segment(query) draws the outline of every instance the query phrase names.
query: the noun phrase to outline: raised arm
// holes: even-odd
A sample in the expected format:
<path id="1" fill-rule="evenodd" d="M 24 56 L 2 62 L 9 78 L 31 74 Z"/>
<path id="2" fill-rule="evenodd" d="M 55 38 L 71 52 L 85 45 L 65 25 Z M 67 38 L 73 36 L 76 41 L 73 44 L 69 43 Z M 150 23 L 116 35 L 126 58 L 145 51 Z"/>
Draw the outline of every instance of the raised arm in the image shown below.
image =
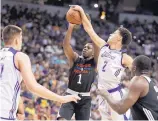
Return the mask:
<path id="1" fill-rule="evenodd" d="M 99 49 L 104 45 L 107 43 L 101 38 L 97 35 L 92 26 L 91 23 L 86 16 L 86 15 L 83 9 L 81 9 L 83 8 L 77 5 L 72 5 L 71 8 L 80 12 L 82 20 L 82 24 L 83 24 L 85 30 L 88 34 L 94 43 Z"/>
<path id="2" fill-rule="evenodd" d="M 67 32 L 63 41 L 63 46 L 64 52 L 69 61 L 70 68 L 71 67 L 72 67 L 75 60 L 77 59 L 78 55 L 76 52 L 74 52 L 70 44 L 71 37 L 73 29 L 75 25 L 74 24 L 70 24 L 69 22 L 69 26 Z"/>
<path id="3" fill-rule="evenodd" d="M 94 52 L 94 59 L 97 65 L 99 53 L 100 52 L 100 48 L 92 41 L 93 42 Z M 89 15 L 90 14 L 86 14 L 86 16 L 91 23 L 91 19 Z M 97 66 L 96 65 L 96 67 L 97 67 Z"/>
<path id="4" fill-rule="evenodd" d="M 59 102 L 64 103 L 72 101 L 77 101 L 77 99 L 81 99 L 77 96 L 71 95 L 71 97 L 69 96 L 70 97 L 64 96 L 60 96 L 50 91 L 44 87 L 37 83 L 37 81 L 36 81 L 32 71 L 31 69 L 31 65 L 29 57 L 25 54 L 21 52 L 20 52 L 15 55 L 15 61 L 22 75 L 24 82 L 29 90 L 33 93 L 43 98 Z"/>

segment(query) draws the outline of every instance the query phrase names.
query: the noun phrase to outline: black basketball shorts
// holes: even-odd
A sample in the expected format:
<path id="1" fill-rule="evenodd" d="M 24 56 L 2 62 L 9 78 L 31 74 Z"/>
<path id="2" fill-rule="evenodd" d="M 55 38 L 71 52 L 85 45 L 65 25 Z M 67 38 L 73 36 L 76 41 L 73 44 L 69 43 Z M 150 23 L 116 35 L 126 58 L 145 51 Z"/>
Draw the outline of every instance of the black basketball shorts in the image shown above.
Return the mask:
<path id="1" fill-rule="evenodd" d="M 85 96 L 80 98 L 82 99 L 77 102 L 79 103 L 71 102 L 63 104 L 62 105 L 58 113 L 57 120 L 60 120 L 60 118 L 63 118 L 67 120 L 71 120 L 71 119 L 74 113 L 75 115 L 75 119 L 78 120 L 89 120 L 90 116 L 91 104 L 91 97 L 89 96 Z"/>

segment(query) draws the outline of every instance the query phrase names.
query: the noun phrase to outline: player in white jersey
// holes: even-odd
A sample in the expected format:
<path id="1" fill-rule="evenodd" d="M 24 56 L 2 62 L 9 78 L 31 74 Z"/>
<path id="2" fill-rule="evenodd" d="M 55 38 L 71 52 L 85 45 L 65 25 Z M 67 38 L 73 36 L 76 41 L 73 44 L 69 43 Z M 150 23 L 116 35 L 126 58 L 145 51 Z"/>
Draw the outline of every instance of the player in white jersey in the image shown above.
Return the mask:
<path id="1" fill-rule="evenodd" d="M 36 82 L 35 78 L 31 69 L 31 65 L 30 60 L 28 56 L 22 52 L 20 52 L 22 44 L 22 29 L 14 25 L 9 25 L 4 28 L 2 35 L 5 46 L 5 47 L 0 50 L 0 104 L 0 119 L 3 120 L 14 120 L 16 119 L 16 115 L 19 102 L 20 92 L 20 84 L 23 78 L 25 84 L 30 91 L 35 94 L 39 96 L 47 99 L 64 103 L 72 101 L 78 102 L 76 101 L 81 98 L 75 95 L 64 96 L 60 96 L 50 91 Z"/>
<path id="2" fill-rule="evenodd" d="M 90 22 L 87 18 L 82 7 L 81 7 L 77 5 L 71 5 L 72 9 L 79 11 L 81 15 L 82 21 L 82 23 L 86 32 L 87 32 L 95 45 L 97 46 L 96 53 L 98 53 L 98 62 L 97 66 L 98 76 L 98 89 L 102 90 L 103 89 L 108 90 L 111 94 L 114 97 L 118 100 L 122 99 L 121 98 L 121 89 L 120 82 L 121 76 L 125 68 L 131 68 L 133 60 L 130 56 L 123 52 L 122 48 L 124 47 L 122 46 L 127 46 L 131 41 L 132 40 L 132 36 L 130 32 L 125 28 L 121 27 L 117 29 L 114 33 L 112 33 L 108 39 L 108 41 L 106 42 L 97 35 L 93 29 L 93 28 Z M 121 120 L 128 119 L 124 116 L 126 115 L 120 115 L 113 110 L 112 109 L 102 97 L 99 97 L 99 109 L 103 120 L 108 120 L 106 119 L 113 120 Z"/>

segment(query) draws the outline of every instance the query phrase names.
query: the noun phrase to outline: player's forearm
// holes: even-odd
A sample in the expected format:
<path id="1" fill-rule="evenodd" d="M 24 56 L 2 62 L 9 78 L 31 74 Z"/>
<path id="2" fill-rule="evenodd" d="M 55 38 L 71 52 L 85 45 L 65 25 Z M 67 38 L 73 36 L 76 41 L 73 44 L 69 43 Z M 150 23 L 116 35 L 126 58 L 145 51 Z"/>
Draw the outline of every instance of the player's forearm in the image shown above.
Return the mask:
<path id="1" fill-rule="evenodd" d="M 64 39 L 63 43 L 63 47 L 65 47 L 70 46 L 70 42 L 72 34 L 73 29 L 74 28 L 69 26 Z"/>
<path id="2" fill-rule="evenodd" d="M 90 37 L 94 44 L 95 44 L 96 48 L 98 48 L 99 51 L 100 49 L 104 44 L 105 46 L 105 41 L 100 38 L 95 32 L 92 28 L 90 31 L 89 29 L 89 33 L 88 33 Z"/>
<path id="3" fill-rule="evenodd" d="M 89 35 L 94 44 L 98 46 L 98 41 L 95 37 L 95 35 L 96 35 L 91 23 L 90 20 L 89 21 L 84 11 L 82 10 L 80 10 L 82 20 L 82 24 L 83 24 L 85 30 Z"/>
<path id="4" fill-rule="evenodd" d="M 63 101 L 61 96 L 54 93 L 44 87 L 37 83 L 35 84 L 34 85 L 31 89 L 30 87 L 30 90 L 31 92 L 43 98 L 55 101 L 57 101 L 62 103 Z"/>
<path id="5" fill-rule="evenodd" d="M 107 101 L 111 108 L 117 112 L 119 114 L 124 114 L 126 111 L 123 106 L 122 104 L 124 104 L 120 101 L 116 101 L 112 96 L 109 95 L 104 97 Z"/>
<path id="6" fill-rule="evenodd" d="M 92 29 L 93 31 L 93 28 L 90 22 L 90 19 L 89 21 L 84 11 L 81 9 L 80 12 L 82 20 L 82 23 L 86 32 L 89 34 Z"/>
<path id="7" fill-rule="evenodd" d="M 94 44 L 93 43 L 94 51 L 94 58 L 96 65 L 97 65 L 99 55 L 100 49 L 99 47 Z M 96 66 L 96 67 L 97 67 L 98 66 Z"/>
<path id="8" fill-rule="evenodd" d="M 95 32 L 90 21 L 88 19 L 86 15 L 83 10 L 80 10 L 81 15 L 82 19 L 82 23 L 86 32 L 87 32 L 94 44 L 100 49 L 105 43 L 105 41 L 98 36 Z"/>

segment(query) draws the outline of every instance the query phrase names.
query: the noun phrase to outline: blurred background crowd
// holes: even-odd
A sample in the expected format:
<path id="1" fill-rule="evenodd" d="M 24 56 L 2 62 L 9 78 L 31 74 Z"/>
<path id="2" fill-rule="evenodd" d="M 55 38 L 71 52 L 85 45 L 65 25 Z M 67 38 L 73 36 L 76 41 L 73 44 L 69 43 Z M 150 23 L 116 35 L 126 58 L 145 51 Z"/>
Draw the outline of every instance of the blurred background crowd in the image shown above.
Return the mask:
<path id="1" fill-rule="evenodd" d="M 23 32 L 23 46 L 22 51 L 28 54 L 31 60 L 32 65 L 32 69 L 34 73 L 36 79 L 39 83 L 52 91 L 57 93 L 63 95 L 67 87 L 69 69 L 68 62 L 64 54 L 62 47 L 62 42 L 67 30 L 68 24 L 66 20 L 65 21 L 65 16 L 61 17 L 58 16 L 59 11 L 52 15 L 46 11 L 40 11 L 40 9 L 30 9 L 26 7 L 20 6 L 10 6 L 6 4 L 2 6 L 1 15 L 2 18 L 1 23 L 1 30 L 7 25 L 12 24 L 17 25 L 22 28 Z M 152 78 L 158 81 L 158 23 L 155 21 L 149 23 L 148 21 L 141 22 L 138 20 L 130 21 L 127 19 L 120 23 L 118 21 L 114 22 L 111 20 L 101 20 L 99 17 L 91 20 L 93 27 L 98 35 L 105 40 L 107 40 L 109 35 L 117 29 L 121 25 L 127 28 L 131 31 L 133 36 L 133 40 L 127 49 L 127 53 L 134 58 L 138 55 L 142 54 L 146 55 L 152 59 Z M 37 120 L 52 120 L 56 119 L 57 113 L 60 107 L 60 104 L 55 102 L 49 101 L 38 97 L 30 93 L 22 82 L 22 89 L 21 96 L 23 97 L 25 108 L 25 115 L 27 120 L 33 119 Z M 71 44 L 73 48 L 76 52 L 80 54 L 84 44 L 91 41 L 89 37 L 84 30 L 82 26 L 80 26 L 74 30 L 71 40 Z M 92 101 L 92 105 L 91 120 L 100 120 L 100 115 L 97 109 L 97 96 L 95 91 L 96 89 L 96 84 L 94 84 L 91 91 Z M 129 80 L 131 76 L 125 73 L 122 80 Z M 4 45 L 2 41 L 2 46 Z"/>

